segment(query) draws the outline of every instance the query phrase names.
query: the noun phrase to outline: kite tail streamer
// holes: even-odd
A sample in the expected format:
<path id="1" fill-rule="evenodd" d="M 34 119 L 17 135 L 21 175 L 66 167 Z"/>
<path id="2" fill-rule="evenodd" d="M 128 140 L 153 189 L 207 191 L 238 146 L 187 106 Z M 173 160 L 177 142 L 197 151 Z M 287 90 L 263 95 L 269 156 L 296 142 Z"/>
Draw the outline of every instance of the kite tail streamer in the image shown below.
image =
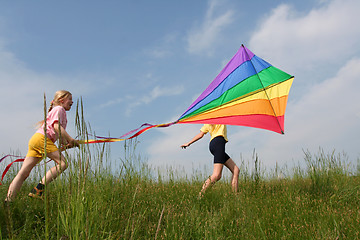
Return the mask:
<path id="1" fill-rule="evenodd" d="M 9 157 L 13 157 L 20 158 L 13 161 L 9 164 L 6 167 L 3 173 L 0 181 L 0 185 L 2 185 L 3 178 L 4 178 L 6 174 L 9 170 L 10 168 L 13 164 L 14 163 L 19 162 L 23 162 L 25 159 L 25 157 L 21 156 L 10 155 L 6 155 L 0 159 L 0 164 L 5 158 Z M 47 162 L 46 163 L 50 162 L 50 160 Z"/>
<path id="2" fill-rule="evenodd" d="M 6 155 L 0 159 L 0 163 L 5 159 L 8 157 L 14 157 L 19 158 L 23 158 L 23 156 L 9 155 L 11 154 L 7 155 Z"/>
<path id="3" fill-rule="evenodd" d="M 154 125 L 147 123 L 142 124 L 139 128 L 138 128 L 131 131 L 117 138 L 104 137 L 100 136 L 95 136 L 96 138 L 103 139 L 122 139 L 131 134 L 138 131 L 142 128 L 146 126 L 146 127 L 153 126 L 154 126 Z"/>
<path id="4" fill-rule="evenodd" d="M 154 125 L 146 123 L 142 124 L 139 128 L 133 130 L 123 135 L 118 138 L 108 137 L 94 136 L 98 139 L 80 140 L 79 143 L 82 144 L 99 143 L 110 142 L 114 142 L 128 140 L 136 137 L 140 135 L 146 131 L 152 128 L 162 128 L 171 126 L 177 123 L 178 123 L 178 121 L 174 121 L 174 122 L 163 124 Z M 129 137 L 126 138 L 126 136 L 131 135 L 129 134 L 134 134 Z"/>
<path id="5" fill-rule="evenodd" d="M 10 167 L 11 167 L 13 163 L 18 162 L 23 162 L 24 160 L 24 158 L 19 158 L 21 159 L 17 159 L 13 161 L 9 164 L 8 164 L 3 173 L 0 181 L 0 185 L 2 185 L 2 182 L 4 177 L 8 171 Z M 22 156 L 7 155 L 5 156 L 0 159 L 0 164 L 5 158 L 10 157 L 20 157 Z"/>

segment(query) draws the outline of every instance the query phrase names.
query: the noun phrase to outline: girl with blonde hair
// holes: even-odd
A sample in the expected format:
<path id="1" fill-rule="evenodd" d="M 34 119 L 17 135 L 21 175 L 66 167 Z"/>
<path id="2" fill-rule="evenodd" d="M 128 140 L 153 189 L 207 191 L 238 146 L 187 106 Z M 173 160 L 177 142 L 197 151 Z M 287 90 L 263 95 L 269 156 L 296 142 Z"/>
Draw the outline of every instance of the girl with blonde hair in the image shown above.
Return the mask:
<path id="1" fill-rule="evenodd" d="M 78 141 L 72 138 L 66 131 L 67 120 L 66 111 L 70 110 L 73 103 L 72 98 L 72 94 L 68 91 L 64 90 L 60 90 L 55 93 L 54 99 L 51 102 L 48 112 L 46 122 L 46 134 L 45 131 L 45 121 L 40 122 L 41 126 L 31 138 L 28 145 L 28 152 L 20 170 L 15 177 L 10 185 L 5 202 L 10 202 L 15 198 L 23 183 L 29 175 L 34 166 L 43 158 L 48 157 L 55 162 L 56 165 L 49 170 L 36 187 L 33 188 L 29 194 L 30 197 L 42 198 L 42 194 L 46 185 L 52 181 L 61 173 L 66 169 L 68 165 L 63 155 L 54 143 L 59 139 L 60 145 L 67 148 L 71 148 L 79 145 Z M 45 138 L 46 139 L 46 157 L 45 155 Z"/>
<path id="2" fill-rule="evenodd" d="M 214 157 L 214 166 L 212 175 L 205 181 L 199 194 L 201 198 L 207 189 L 221 179 L 224 164 L 232 173 L 232 177 L 231 182 L 233 191 L 236 192 L 238 191 L 238 187 L 239 169 L 234 162 L 225 151 L 225 145 L 228 141 L 227 136 L 227 129 L 226 125 L 214 124 L 204 124 L 202 128 L 200 129 L 200 133 L 194 136 L 192 140 L 185 144 L 181 145 L 181 148 L 185 149 L 195 142 L 201 139 L 205 134 L 209 132 L 211 136 L 211 139 L 209 145 L 209 149 Z"/>

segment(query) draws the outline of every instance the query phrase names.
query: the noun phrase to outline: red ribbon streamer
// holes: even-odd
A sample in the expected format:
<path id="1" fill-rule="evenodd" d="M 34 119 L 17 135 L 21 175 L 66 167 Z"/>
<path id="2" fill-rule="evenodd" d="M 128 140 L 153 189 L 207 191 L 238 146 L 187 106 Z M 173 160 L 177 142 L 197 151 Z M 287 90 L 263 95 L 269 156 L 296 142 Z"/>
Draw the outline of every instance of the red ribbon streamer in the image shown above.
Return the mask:
<path id="1" fill-rule="evenodd" d="M 26 159 L 23 158 L 21 159 L 16 159 L 16 160 L 12 162 L 8 165 L 7 166 L 4 171 L 2 175 L 1 181 L 0 181 L 0 185 L 2 185 L 2 184 L 1 182 L 2 182 L 4 177 L 8 171 L 10 167 L 11 167 L 13 163 L 18 162 L 22 162 Z M 12 155 L 8 155 L 4 157 L 0 160 L 0 162 L 4 159 L 9 156 L 10 156 Z"/>
<path id="2" fill-rule="evenodd" d="M 13 161 L 9 164 L 6 167 L 3 173 L 0 181 L 0 185 L 2 185 L 2 182 L 4 177 L 12 165 L 14 163 L 18 162 L 22 162 L 26 159 L 21 156 L 10 155 L 6 155 L 0 159 L 0 164 L 5 158 L 10 157 L 20 157 L 20 159 L 17 159 Z"/>
<path id="3" fill-rule="evenodd" d="M 99 139 L 91 140 L 80 141 L 80 143 L 85 144 L 95 143 L 112 142 L 127 140 L 134 138 L 138 136 L 148 130 L 152 128 L 156 128 L 161 127 L 161 128 L 166 127 L 168 127 L 177 123 L 179 122 L 177 121 L 165 124 L 152 125 L 147 123 L 143 124 L 138 128 L 127 133 L 118 138 L 106 137 L 94 136 Z M 128 135 L 134 133 L 135 131 L 136 133 L 131 136 L 127 138 L 121 138 Z M 145 126 L 147 126 L 146 128 L 140 129 Z"/>

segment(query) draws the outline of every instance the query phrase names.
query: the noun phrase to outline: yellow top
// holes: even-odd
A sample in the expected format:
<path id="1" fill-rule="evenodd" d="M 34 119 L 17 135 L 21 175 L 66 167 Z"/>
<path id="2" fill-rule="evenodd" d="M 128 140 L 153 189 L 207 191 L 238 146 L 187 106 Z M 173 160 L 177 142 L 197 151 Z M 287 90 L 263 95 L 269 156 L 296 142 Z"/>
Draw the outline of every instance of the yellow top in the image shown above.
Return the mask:
<path id="1" fill-rule="evenodd" d="M 214 124 L 204 124 L 200 131 L 206 134 L 208 132 L 209 132 L 211 136 L 211 140 L 216 137 L 219 136 L 223 136 L 226 141 L 228 141 L 227 136 L 227 129 L 226 125 Z"/>

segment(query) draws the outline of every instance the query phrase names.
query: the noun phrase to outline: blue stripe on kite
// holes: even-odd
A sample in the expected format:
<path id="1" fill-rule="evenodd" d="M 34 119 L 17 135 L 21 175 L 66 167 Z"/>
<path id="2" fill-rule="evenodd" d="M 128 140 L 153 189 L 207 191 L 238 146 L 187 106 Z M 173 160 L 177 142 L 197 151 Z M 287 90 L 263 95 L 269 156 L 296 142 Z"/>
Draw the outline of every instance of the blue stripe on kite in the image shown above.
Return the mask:
<path id="1" fill-rule="evenodd" d="M 218 98 L 225 92 L 246 79 L 254 75 L 271 66 L 272 65 L 258 57 L 254 55 L 251 61 L 244 62 L 225 78 L 215 89 L 195 105 L 183 114 L 179 119 L 180 119 L 184 116 L 189 114 L 214 100 Z"/>
<path id="2" fill-rule="evenodd" d="M 273 65 L 271 65 L 271 64 L 261 58 L 260 58 L 255 55 L 251 60 L 251 61 L 253 64 L 257 73 L 259 73 L 263 70 L 268 68 Z"/>

